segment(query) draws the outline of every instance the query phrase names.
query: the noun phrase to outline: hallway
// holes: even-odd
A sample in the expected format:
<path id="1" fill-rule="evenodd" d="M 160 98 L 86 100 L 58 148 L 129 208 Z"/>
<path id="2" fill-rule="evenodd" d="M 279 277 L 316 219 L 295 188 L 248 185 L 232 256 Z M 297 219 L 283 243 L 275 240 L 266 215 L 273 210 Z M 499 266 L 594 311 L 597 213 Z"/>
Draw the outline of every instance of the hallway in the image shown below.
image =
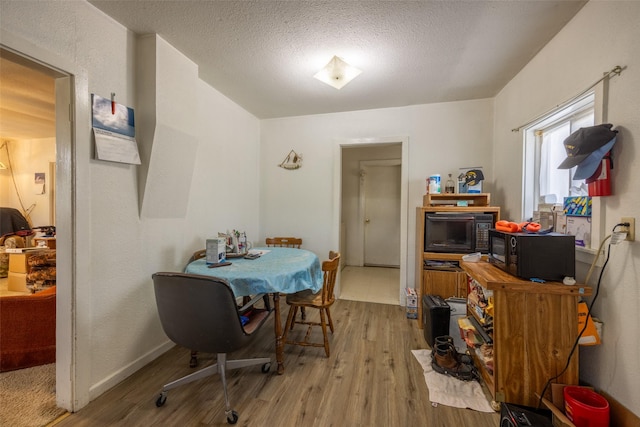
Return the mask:
<path id="1" fill-rule="evenodd" d="M 399 292 L 400 268 L 368 267 L 346 266 L 341 273 L 341 290 L 340 299 L 356 301 L 379 303 L 386 304 L 399 305 Z"/>

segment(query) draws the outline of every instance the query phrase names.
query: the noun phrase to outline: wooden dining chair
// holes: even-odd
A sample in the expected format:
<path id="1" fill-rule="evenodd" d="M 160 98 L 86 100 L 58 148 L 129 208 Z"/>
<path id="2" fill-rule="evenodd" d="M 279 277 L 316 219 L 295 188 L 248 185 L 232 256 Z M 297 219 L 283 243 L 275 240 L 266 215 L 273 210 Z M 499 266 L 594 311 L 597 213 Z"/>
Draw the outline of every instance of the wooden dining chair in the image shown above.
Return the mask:
<path id="1" fill-rule="evenodd" d="M 206 249 L 200 249 L 202 250 L 195 251 L 191 256 L 187 262 L 187 264 L 185 265 L 185 269 L 188 264 L 199 259 L 207 257 L 206 256 Z"/>
<path id="2" fill-rule="evenodd" d="M 335 301 L 334 289 L 340 258 L 340 253 L 331 251 L 329 254 L 329 260 L 323 261 L 322 265 L 323 277 L 323 285 L 321 290 L 316 293 L 312 293 L 309 291 L 303 291 L 288 295 L 286 298 L 286 302 L 290 307 L 284 331 L 283 341 L 288 344 L 305 346 L 324 347 L 326 356 L 330 357 L 330 350 L 327 331 L 327 324 L 332 333 L 334 332 L 334 327 L 330 313 L 330 307 Z M 302 309 L 307 308 L 319 309 L 320 322 L 309 321 L 305 319 L 300 320 L 296 320 L 296 316 L 298 308 Z M 290 340 L 288 337 L 289 332 L 292 331 L 295 324 L 306 324 L 308 327 L 303 341 Z M 310 342 L 309 339 L 313 326 L 321 326 L 324 339 L 323 343 Z"/>
<path id="3" fill-rule="evenodd" d="M 274 238 L 266 237 L 266 245 L 269 247 L 284 247 L 295 248 L 300 249 L 302 242 L 302 238 L 292 237 L 272 237 Z"/>

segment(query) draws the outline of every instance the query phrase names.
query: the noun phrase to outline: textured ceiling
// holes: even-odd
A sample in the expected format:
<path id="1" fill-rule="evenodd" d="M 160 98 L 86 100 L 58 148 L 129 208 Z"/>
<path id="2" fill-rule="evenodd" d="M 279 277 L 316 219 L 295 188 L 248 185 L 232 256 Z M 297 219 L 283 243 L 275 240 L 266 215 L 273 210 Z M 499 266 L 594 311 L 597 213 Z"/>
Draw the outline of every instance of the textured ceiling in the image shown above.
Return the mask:
<path id="1" fill-rule="evenodd" d="M 27 66 L 21 58 L 0 49 L 0 136 L 1 140 L 11 139 L 35 139 L 55 137 L 55 82 L 52 76 L 40 67 L 32 63 Z"/>
<path id="2" fill-rule="evenodd" d="M 259 118 L 269 118 L 485 98 L 495 96 L 548 41 L 576 14 L 586 1 L 562 0 L 461 1 L 453 0 L 429 1 L 200 1 L 90 0 L 91 3 L 137 34 L 156 33 L 199 65 L 199 77 Z M 336 54 L 364 72 L 339 91 L 313 78 L 314 74 L 331 59 Z"/>
<path id="3" fill-rule="evenodd" d="M 93 4 L 134 32 L 140 34 L 157 33 L 199 65 L 200 78 L 259 118 L 267 118 L 381 108 L 493 97 L 587 2 L 570 0 L 434 1 L 292 1 L 92 0 Z M 18 56 L 0 50 L 0 138 L 29 139 L 55 136 L 54 85 L 50 72 L 32 64 L 24 67 Z M 318 81 L 312 76 L 334 56 L 338 55 L 364 72 L 342 89 L 337 90 Z"/>

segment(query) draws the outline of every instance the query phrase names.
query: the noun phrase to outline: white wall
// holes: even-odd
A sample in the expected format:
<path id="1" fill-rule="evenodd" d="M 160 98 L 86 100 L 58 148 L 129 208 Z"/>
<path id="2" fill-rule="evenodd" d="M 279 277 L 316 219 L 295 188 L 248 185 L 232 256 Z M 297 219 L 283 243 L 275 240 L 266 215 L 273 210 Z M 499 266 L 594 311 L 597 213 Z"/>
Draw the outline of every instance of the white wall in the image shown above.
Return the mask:
<path id="1" fill-rule="evenodd" d="M 7 141 L 13 169 L 13 178 L 10 169 L 0 170 L 0 206 L 15 208 L 22 212 L 22 205 L 26 210 L 30 210 L 30 216 L 32 226 L 39 226 L 52 225 L 50 219 L 50 202 L 52 178 L 49 169 L 49 163 L 56 161 L 55 138 L 47 138 L 43 139 L 11 141 Z M 34 173 L 45 173 L 45 191 L 43 195 L 39 193 L 34 185 Z M 6 152 L 4 148 L 0 151 L 0 160 L 9 168 L 9 163 L 6 157 Z M 19 194 L 16 194 L 16 186 Z M 13 179 L 15 178 L 15 188 Z"/>
<path id="2" fill-rule="evenodd" d="M 640 72 L 640 3 L 621 1 L 602 2 L 590 1 L 576 16 L 496 97 L 494 161 L 496 180 L 492 199 L 503 204 L 505 218 L 520 219 L 522 156 L 521 135 L 511 130 L 584 90 L 616 65 L 627 66 L 621 75 L 610 80 L 608 109 L 608 121 L 620 131 L 614 151 L 613 195 L 601 198 L 605 211 L 606 235 L 622 216 L 637 216 L 640 211 L 640 194 L 637 190 L 636 168 L 640 167 L 636 143 L 640 134 Z M 601 346 L 580 348 L 581 379 L 610 394 L 636 414 L 640 415 L 640 372 L 637 367 L 640 353 L 640 335 L 637 330 L 640 323 L 640 288 L 637 283 L 640 272 L 640 242 L 624 243 L 611 248 L 611 258 L 606 268 L 593 315 L 604 321 L 604 340 Z M 596 284 L 598 274 L 593 274 L 591 284 Z M 585 266 L 581 266 L 583 280 Z"/>
<path id="3" fill-rule="evenodd" d="M 303 237 L 306 248 L 322 255 L 339 246 L 339 242 L 332 240 L 333 231 L 340 226 L 333 223 L 334 152 L 338 139 L 376 138 L 408 136 L 409 142 L 408 181 L 408 243 L 407 285 L 411 287 L 415 285 L 415 207 L 422 205 L 422 197 L 425 193 L 425 180 L 430 174 L 439 173 L 443 176 L 469 165 L 484 166 L 487 179 L 486 191 L 491 191 L 492 171 L 491 157 L 493 110 L 493 99 L 478 100 L 340 113 L 265 120 L 261 122 L 262 155 L 261 166 L 261 225 L 262 239 L 268 234 L 289 234 Z M 293 172 L 276 167 L 291 149 L 303 154 L 304 166 Z"/>
<path id="4" fill-rule="evenodd" d="M 76 290 L 77 328 L 75 336 L 79 350 L 75 357 L 76 394 L 73 398 L 78 409 L 143 365 L 162 350 L 168 341 L 159 324 L 150 274 L 161 270 L 180 270 L 192 252 L 204 247 L 204 240 L 220 230 L 244 227 L 250 237 L 258 235 L 259 121 L 215 90 L 198 80 L 197 105 L 181 105 L 197 117 L 198 152 L 193 176 L 197 177 L 190 190 L 186 217 L 171 219 L 140 219 L 139 212 L 136 166 L 96 161 L 88 154 L 93 143 L 89 127 L 91 93 L 109 97 L 115 91 L 119 103 L 135 108 L 135 36 L 86 2 L 4 2 L 0 4 L 0 25 L 7 36 L 0 43 L 17 45 L 30 52 L 46 52 L 46 56 L 80 73 L 80 92 L 75 94 L 76 116 L 82 118 L 74 124 L 77 134 L 74 144 L 75 164 L 58 166 L 74 169 L 75 185 L 80 191 L 76 194 L 75 241 L 76 262 L 74 266 L 77 283 L 57 283 L 63 295 L 73 285 Z M 71 303 L 58 300 L 59 309 Z"/>

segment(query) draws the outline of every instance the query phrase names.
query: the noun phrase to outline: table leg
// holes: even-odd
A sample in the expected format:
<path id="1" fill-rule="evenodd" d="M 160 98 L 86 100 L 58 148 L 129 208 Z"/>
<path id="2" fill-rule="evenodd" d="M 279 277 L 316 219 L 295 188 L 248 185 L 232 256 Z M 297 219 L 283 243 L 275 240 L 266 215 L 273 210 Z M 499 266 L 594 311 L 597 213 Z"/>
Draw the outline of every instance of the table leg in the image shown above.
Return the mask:
<path id="1" fill-rule="evenodd" d="M 284 372 L 284 353 L 283 330 L 281 321 L 280 306 L 280 296 L 278 292 L 273 293 L 274 307 L 274 323 L 276 342 L 276 350 L 277 372 L 281 376 Z"/>

